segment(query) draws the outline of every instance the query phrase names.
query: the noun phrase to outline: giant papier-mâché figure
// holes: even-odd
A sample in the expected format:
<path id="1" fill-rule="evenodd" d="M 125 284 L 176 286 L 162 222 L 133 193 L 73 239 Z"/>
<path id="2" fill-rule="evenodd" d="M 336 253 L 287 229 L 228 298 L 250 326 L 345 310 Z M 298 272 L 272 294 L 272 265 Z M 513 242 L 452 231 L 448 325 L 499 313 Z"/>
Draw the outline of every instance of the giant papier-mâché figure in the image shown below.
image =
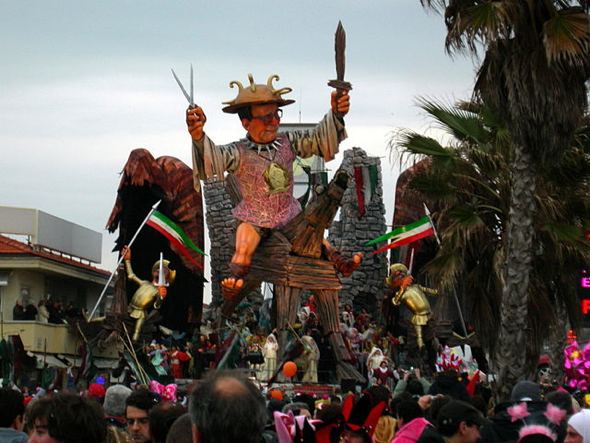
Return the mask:
<path id="1" fill-rule="evenodd" d="M 238 115 L 241 123 L 247 133 L 244 139 L 222 146 L 216 146 L 204 132 L 205 112 L 198 106 L 189 106 L 186 113 L 186 120 L 192 140 L 193 168 L 196 187 L 200 186 L 199 180 L 215 177 L 222 180 L 226 171 L 232 173 L 237 180 L 242 199 L 233 210 L 233 214 L 238 221 L 235 250 L 230 265 L 231 276 L 221 281 L 225 297 L 240 291 L 251 265 L 253 255 L 261 239 L 269 234 L 269 230 L 283 227 L 301 211 L 300 203 L 293 196 L 293 162 L 297 156 L 304 158 L 319 154 L 326 161 L 332 160 L 338 151 L 339 143 L 346 138 L 343 116 L 349 111 L 349 96 L 346 90 L 333 91 L 331 97 L 331 110 L 313 130 L 278 132 L 283 106 L 292 104 L 294 100 L 283 98 L 284 94 L 291 92 L 291 88 L 275 89 L 272 82 L 280 77 L 271 74 L 266 84 L 255 84 L 252 74 L 248 74 L 250 85 L 245 87 L 239 81 L 231 81 L 230 87 L 237 86 L 239 90 L 236 98 L 225 103 L 224 112 Z"/>

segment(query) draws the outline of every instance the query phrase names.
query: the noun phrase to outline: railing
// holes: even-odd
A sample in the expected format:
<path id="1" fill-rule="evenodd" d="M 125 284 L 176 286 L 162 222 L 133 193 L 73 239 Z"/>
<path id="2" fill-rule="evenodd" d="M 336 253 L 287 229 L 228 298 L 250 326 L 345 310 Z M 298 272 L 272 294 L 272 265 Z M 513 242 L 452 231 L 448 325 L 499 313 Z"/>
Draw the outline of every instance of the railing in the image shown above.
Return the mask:
<path id="1" fill-rule="evenodd" d="M 12 335 L 19 335 L 26 351 L 37 353 L 64 354 L 75 356 L 79 354 L 79 349 L 82 341 L 80 337 L 73 333 L 67 324 L 54 324 L 35 321 L 18 320 L 16 321 L 4 321 L 3 326 L 3 333 L 4 337 Z M 95 351 L 95 355 L 117 358 L 117 353 L 115 349 L 108 349 L 103 352 L 99 352 Z"/>

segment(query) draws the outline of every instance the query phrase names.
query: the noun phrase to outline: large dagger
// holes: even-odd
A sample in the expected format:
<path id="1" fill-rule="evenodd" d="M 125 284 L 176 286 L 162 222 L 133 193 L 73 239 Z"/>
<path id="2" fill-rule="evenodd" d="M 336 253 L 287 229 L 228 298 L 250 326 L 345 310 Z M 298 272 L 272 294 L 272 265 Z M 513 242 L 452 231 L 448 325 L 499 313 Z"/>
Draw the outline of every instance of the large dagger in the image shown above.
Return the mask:
<path id="1" fill-rule="evenodd" d="M 340 20 L 335 34 L 335 59 L 337 79 L 328 81 L 328 85 L 338 90 L 340 96 L 343 91 L 350 91 L 352 87 L 351 83 L 344 80 L 345 66 L 346 33 Z"/>

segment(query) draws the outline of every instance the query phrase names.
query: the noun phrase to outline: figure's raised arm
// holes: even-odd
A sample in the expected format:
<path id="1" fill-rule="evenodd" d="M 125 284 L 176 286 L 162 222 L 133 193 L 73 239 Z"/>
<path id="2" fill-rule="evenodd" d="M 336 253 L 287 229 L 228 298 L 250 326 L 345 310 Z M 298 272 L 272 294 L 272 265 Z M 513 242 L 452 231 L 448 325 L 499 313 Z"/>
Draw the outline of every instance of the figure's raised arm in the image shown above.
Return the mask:
<path id="1" fill-rule="evenodd" d="M 349 111 L 350 105 L 350 97 L 347 91 L 333 91 L 331 95 L 331 110 L 324 117 L 316 127 L 311 130 L 295 131 L 288 132 L 288 135 L 296 155 L 305 158 L 314 155 L 318 155 L 322 157 L 327 161 L 332 160 L 338 152 L 340 143 L 347 138 L 343 117 Z"/>

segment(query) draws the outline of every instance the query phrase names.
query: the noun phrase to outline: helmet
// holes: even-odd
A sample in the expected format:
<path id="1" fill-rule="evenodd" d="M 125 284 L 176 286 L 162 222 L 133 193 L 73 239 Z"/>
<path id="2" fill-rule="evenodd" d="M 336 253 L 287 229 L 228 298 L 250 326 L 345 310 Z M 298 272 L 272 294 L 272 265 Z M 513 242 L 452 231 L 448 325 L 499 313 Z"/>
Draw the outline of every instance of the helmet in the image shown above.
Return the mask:
<path id="1" fill-rule="evenodd" d="M 249 72 L 248 77 L 251 85 L 245 88 L 240 81 L 231 81 L 229 85 L 233 88 L 235 84 L 239 88 L 237 98 L 223 103 L 227 105 L 222 110 L 227 113 L 237 113 L 239 109 L 248 106 L 258 104 L 269 104 L 274 103 L 279 106 L 286 106 L 295 102 L 291 99 L 283 99 L 282 95 L 291 92 L 291 88 L 286 87 L 276 90 L 272 85 L 272 80 L 280 80 L 279 76 L 274 74 L 269 77 L 266 85 L 262 84 L 255 84 L 252 74 Z"/>
<path id="2" fill-rule="evenodd" d="M 408 268 L 403 264 L 401 263 L 396 263 L 391 266 L 390 267 L 390 274 L 392 274 L 395 272 L 402 272 L 405 274 L 409 273 L 408 272 Z"/>
<path id="3" fill-rule="evenodd" d="M 176 276 L 176 270 L 170 269 L 169 264 L 170 266 L 170 261 L 165 259 L 163 261 L 163 268 L 165 272 L 168 272 L 168 279 L 167 279 L 169 284 L 173 284 L 174 281 Z M 152 273 L 155 271 L 159 271 L 160 264 L 160 260 L 157 260 L 152 267 Z"/>

